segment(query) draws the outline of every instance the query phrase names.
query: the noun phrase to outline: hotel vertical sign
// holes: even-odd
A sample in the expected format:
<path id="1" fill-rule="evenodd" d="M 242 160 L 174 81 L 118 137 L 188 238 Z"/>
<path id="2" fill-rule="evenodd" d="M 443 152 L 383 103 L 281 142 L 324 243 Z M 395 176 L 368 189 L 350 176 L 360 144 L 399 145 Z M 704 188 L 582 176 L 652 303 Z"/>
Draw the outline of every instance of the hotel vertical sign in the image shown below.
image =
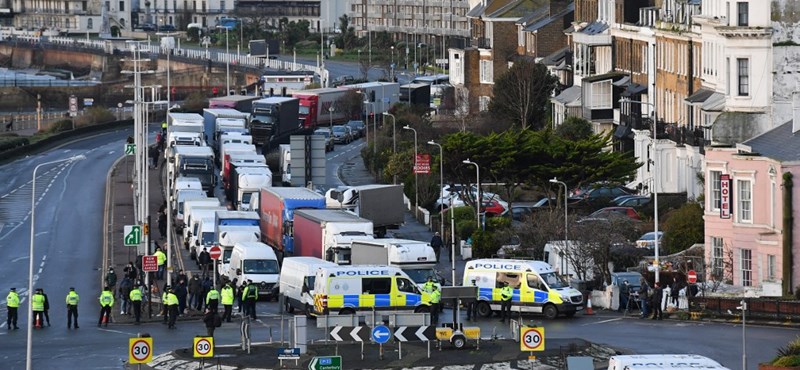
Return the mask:
<path id="1" fill-rule="evenodd" d="M 732 192 L 731 185 L 732 181 L 729 174 L 721 174 L 720 177 L 720 218 L 725 219 L 731 219 L 732 201 Z"/>

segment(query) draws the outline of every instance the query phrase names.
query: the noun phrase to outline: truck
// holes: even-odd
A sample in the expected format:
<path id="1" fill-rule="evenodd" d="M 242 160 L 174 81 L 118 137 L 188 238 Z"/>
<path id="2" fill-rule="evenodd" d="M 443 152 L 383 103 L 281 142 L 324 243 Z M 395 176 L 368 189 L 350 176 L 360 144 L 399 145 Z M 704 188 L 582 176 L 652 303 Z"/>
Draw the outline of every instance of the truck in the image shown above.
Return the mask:
<path id="1" fill-rule="evenodd" d="M 279 280 L 279 292 L 286 312 L 293 313 L 295 309 L 303 310 L 307 315 L 311 314 L 314 303 L 314 281 L 316 276 L 316 272 L 319 268 L 330 267 L 335 267 L 336 265 L 330 262 L 314 257 L 288 257 L 283 259 Z"/>
<path id="2" fill-rule="evenodd" d="M 411 105 L 426 107 L 426 108 L 430 106 L 431 94 L 431 87 L 429 84 L 417 83 L 408 84 L 402 85 L 400 91 L 400 101 L 405 102 Z"/>
<path id="3" fill-rule="evenodd" d="M 309 189 L 300 187 L 278 187 L 274 188 L 262 188 L 259 197 L 259 210 L 262 241 L 276 249 L 278 256 L 282 259 L 284 255 L 293 255 L 294 251 L 293 236 L 293 225 L 294 211 L 300 209 L 325 209 L 325 202 L 323 196 Z"/>
<path id="4" fill-rule="evenodd" d="M 206 145 L 203 133 L 193 132 L 172 131 L 168 133 L 167 138 L 167 147 L 173 147 L 177 145 L 196 146 L 202 146 Z"/>
<path id="5" fill-rule="evenodd" d="M 272 173 L 266 164 L 233 164 L 231 167 L 231 172 L 230 177 L 231 183 L 228 192 L 228 198 L 231 202 L 234 208 L 243 211 L 252 211 L 257 209 L 258 202 L 258 197 L 261 187 L 272 187 Z"/>
<path id="6" fill-rule="evenodd" d="M 229 143 L 238 144 L 253 144 L 253 139 L 251 135 L 246 134 L 239 132 L 222 132 L 217 138 L 217 145 L 215 149 L 218 154 L 221 153 L 222 147 Z"/>
<path id="7" fill-rule="evenodd" d="M 357 215 L 373 222 L 375 234 L 379 237 L 383 237 L 388 229 L 396 229 L 405 221 L 403 185 L 392 185 L 374 184 L 370 185 L 334 188 L 327 191 L 325 197 L 327 208 L 344 208 L 351 209 Z"/>
<path id="8" fill-rule="evenodd" d="M 291 182 L 291 148 L 289 144 L 281 144 L 279 148 L 279 165 L 280 169 L 281 181 L 283 186 L 290 186 Z"/>
<path id="9" fill-rule="evenodd" d="M 352 90 L 344 88 L 320 88 L 300 91 L 293 94 L 294 97 L 299 99 L 299 125 L 301 130 L 307 133 L 311 132 L 319 126 L 346 122 L 351 118 L 350 114 L 343 105 L 344 97 Z"/>
<path id="10" fill-rule="evenodd" d="M 168 132 L 191 132 L 204 133 L 204 117 L 195 113 L 185 113 L 169 112 L 167 115 Z"/>
<path id="11" fill-rule="evenodd" d="M 214 168 L 214 154 L 211 148 L 207 146 L 176 146 L 167 150 L 169 163 L 168 168 L 168 178 L 173 182 L 178 176 L 193 177 L 199 178 L 203 188 L 209 196 L 213 196 L 214 188 L 216 184 L 216 178 Z"/>
<path id="12" fill-rule="evenodd" d="M 414 240 L 396 239 L 364 239 L 351 241 L 352 265 L 390 265 L 397 266 L 405 272 L 418 287 L 422 288 L 429 276 L 439 288 L 443 280 L 439 276 L 435 268 L 437 263 L 435 252 L 429 243 Z"/>
<path id="13" fill-rule="evenodd" d="M 228 143 L 222 145 L 221 150 L 220 159 L 221 175 L 224 189 L 229 189 L 230 183 L 230 169 L 231 157 L 237 155 L 246 155 L 248 156 L 257 155 L 256 149 L 254 145 L 250 144 Z"/>
<path id="14" fill-rule="evenodd" d="M 284 143 L 288 143 L 289 137 L 299 130 L 298 122 L 299 112 L 299 99 L 288 97 L 270 97 L 263 99 L 257 100 L 252 103 L 252 117 L 249 128 L 255 144 L 264 146 L 264 152 L 275 145 Z"/>
<path id="15" fill-rule="evenodd" d="M 243 242 L 258 242 L 261 238 L 258 226 L 246 225 L 236 226 L 238 225 L 222 225 L 216 224 L 215 229 L 216 243 L 224 250 L 218 271 L 219 275 L 227 275 L 229 270 L 229 265 L 231 254 L 236 243 Z"/>
<path id="16" fill-rule="evenodd" d="M 243 95 L 225 95 L 227 96 L 216 97 L 209 99 L 209 109 L 222 108 L 234 109 L 240 112 L 252 112 L 252 102 L 261 98 L 259 96 Z"/>
<path id="17" fill-rule="evenodd" d="M 213 147 L 217 147 L 216 143 L 217 137 L 216 132 L 219 132 L 219 126 L 217 122 L 220 119 L 230 119 L 243 120 L 245 123 L 244 128 L 250 115 L 249 111 L 239 111 L 235 109 L 225 108 L 207 108 L 203 110 L 204 128 L 204 132 L 207 138 L 212 142 L 208 143 Z"/>
<path id="18" fill-rule="evenodd" d="M 388 112 L 391 106 L 398 102 L 400 95 L 400 84 L 392 82 L 369 82 L 364 83 L 345 85 L 339 88 L 354 90 L 360 94 L 365 94 L 366 100 L 372 104 L 368 113 L 382 117 L 383 113 Z"/>
<path id="19" fill-rule="evenodd" d="M 361 218 L 349 211 L 329 209 L 303 209 L 294 211 L 294 256 L 300 256 L 315 257 L 346 266 L 351 263 L 351 243 L 355 240 L 373 238 L 373 225 L 371 221 Z"/>
<path id="20" fill-rule="evenodd" d="M 263 95 L 268 96 L 290 96 L 295 93 L 303 90 L 315 80 L 314 72 L 308 71 L 280 71 L 266 70 L 259 79 L 259 83 L 263 91 Z"/>

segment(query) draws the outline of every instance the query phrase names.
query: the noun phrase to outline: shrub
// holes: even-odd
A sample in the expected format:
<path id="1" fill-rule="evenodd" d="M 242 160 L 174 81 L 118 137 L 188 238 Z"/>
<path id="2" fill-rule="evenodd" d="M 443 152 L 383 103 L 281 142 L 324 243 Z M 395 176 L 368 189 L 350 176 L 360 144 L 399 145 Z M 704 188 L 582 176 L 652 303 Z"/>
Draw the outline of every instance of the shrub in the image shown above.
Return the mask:
<path id="1" fill-rule="evenodd" d="M 669 253 L 676 253 L 684 250 L 697 243 L 702 243 L 704 239 L 704 231 L 703 210 L 699 203 L 693 202 L 689 202 L 668 214 L 664 227 L 663 245 Z"/>
<path id="2" fill-rule="evenodd" d="M 498 248 L 495 238 L 495 234 L 493 231 L 485 230 L 478 230 L 473 233 L 472 244 L 472 248 L 473 258 L 489 258 L 494 255 Z"/>
<path id="3" fill-rule="evenodd" d="M 785 367 L 793 367 L 800 366 L 800 356 L 788 356 L 786 357 L 782 357 L 774 361 L 773 361 L 772 365 L 776 366 Z"/>
<path id="4" fill-rule="evenodd" d="M 777 355 L 770 363 L 775 366 L 791 367 L 796 366 L 800 366 L 800 335 L 786 345 L 777 350 Z"/>
<path id="5" fill-rule="evenodd" d="M 93 106 L 86 109 L 84 115 L 76 120 L 76 127 L 82 126 L 93 125 L 100 123 L 112 122 L 116 120 L 116 116 L 111 111 L 104 107 L 97 106 Z"/>
<path id="6" fill-rule="evenodd" d="M 30 140 L 26 137 L 7 137 L 0 139 L 0 152 L 16 148 L 20 146 L 28 145 Z"/>
<path id="7" fill-rule="evenodd" d="M 73 121 L 68 119 L 64 119 L 66 120 L 60 120 L 52 124 L 47 130 L 47 132 L 52 133 L 56 133 L 71 130 L 73 127 Z"/>

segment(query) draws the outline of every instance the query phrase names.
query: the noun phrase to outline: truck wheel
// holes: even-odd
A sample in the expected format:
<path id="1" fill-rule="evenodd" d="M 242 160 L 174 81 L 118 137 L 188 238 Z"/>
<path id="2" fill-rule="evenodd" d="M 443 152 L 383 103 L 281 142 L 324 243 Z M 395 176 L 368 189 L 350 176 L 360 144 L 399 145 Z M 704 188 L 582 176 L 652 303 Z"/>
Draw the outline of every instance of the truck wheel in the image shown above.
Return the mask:
<path id="1" fill-rule="evenodd" d="M 414 311 L 416 313 L 425 313 L 430 312 L 430 307 L 425 305 L 421 305 L 417 307 L 416 307 Z"/>
<path id="2" fill-rule="evenodd" d="M 466 342 L 466 338 L 464 336 L 460 335 L 455 335 L 451 340 L 451 341 L 455 348 L 460 349 L 461 349 L 465 346 Z"/>
<path id="3" fill-rule="evenodd" d="M 344 308 L 339 311 L 339 315 L 354 315 L 355 313 L 355 311 L 351 308 Z"/>
<path id="4" fill-rule="evenodd" d="M 549 320 L 555 319 L 558 315 L 558 311 L 556 307 L 552 304 L 547 304 L 543 309 L 543 313 L 545 318 Z"/>
<path id="5" fill-rule="evenodd" d="M 476 312 L 481 316 L 486 317 L 490 317 L 492 313 L 492 310 L 490 306 L 487 302 L 482 302 L 477 303 Z"/>

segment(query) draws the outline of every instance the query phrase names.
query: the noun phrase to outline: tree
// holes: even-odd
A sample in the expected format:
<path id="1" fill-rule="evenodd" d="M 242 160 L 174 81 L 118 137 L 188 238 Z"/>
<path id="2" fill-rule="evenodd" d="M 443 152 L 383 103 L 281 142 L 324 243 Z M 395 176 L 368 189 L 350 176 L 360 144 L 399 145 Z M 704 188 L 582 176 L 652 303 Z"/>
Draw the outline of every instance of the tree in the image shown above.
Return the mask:
<path id="1" fill-rule="evenodd" d="M 700 204 L 695 202 L 688 202 L 679 208 L 669 213 L 664 224 L 664 228 L 663 245 L 668 254 L 676 253 L 687 249 L 697 243 L 703 243 L 704 239 L 704 231 L 703 210 Z"/>
<path id="2" fill-rule="evenodd" d="M 335 43 L 338 48 L 345 49 L 351 49 L 357 46 L 358 39 L 355 34 L 355 28 L 349 26 L 350 18 L 345 14 L 339 17 L 339 25 L 340 34 L 335 38 Z"/>
<path id="3" fill-rule="evenodd" d="M 490 112 L 513 123 L 518 129 L 542 129 L 546 121 L 546 114 L 549 104 L 549 99 L 556 86 L 557 78 L 549 73 L 544 65 L 527 60 L 522 59 L 515 62 L 513 66 L 505 73 L 495 80 L 493 91 L 494 96 L 489 105 Z"/>
<path id="4" fill-rule="evenodd" d="M 582 118 L 570 116 L 564 120 L 564 122 L 555 128 L 555 133 L 564 139 L 573 140 L 573 141 L 585 139 L 589 137 L 593 134 L 592 126 L 590 122 Z"/>

